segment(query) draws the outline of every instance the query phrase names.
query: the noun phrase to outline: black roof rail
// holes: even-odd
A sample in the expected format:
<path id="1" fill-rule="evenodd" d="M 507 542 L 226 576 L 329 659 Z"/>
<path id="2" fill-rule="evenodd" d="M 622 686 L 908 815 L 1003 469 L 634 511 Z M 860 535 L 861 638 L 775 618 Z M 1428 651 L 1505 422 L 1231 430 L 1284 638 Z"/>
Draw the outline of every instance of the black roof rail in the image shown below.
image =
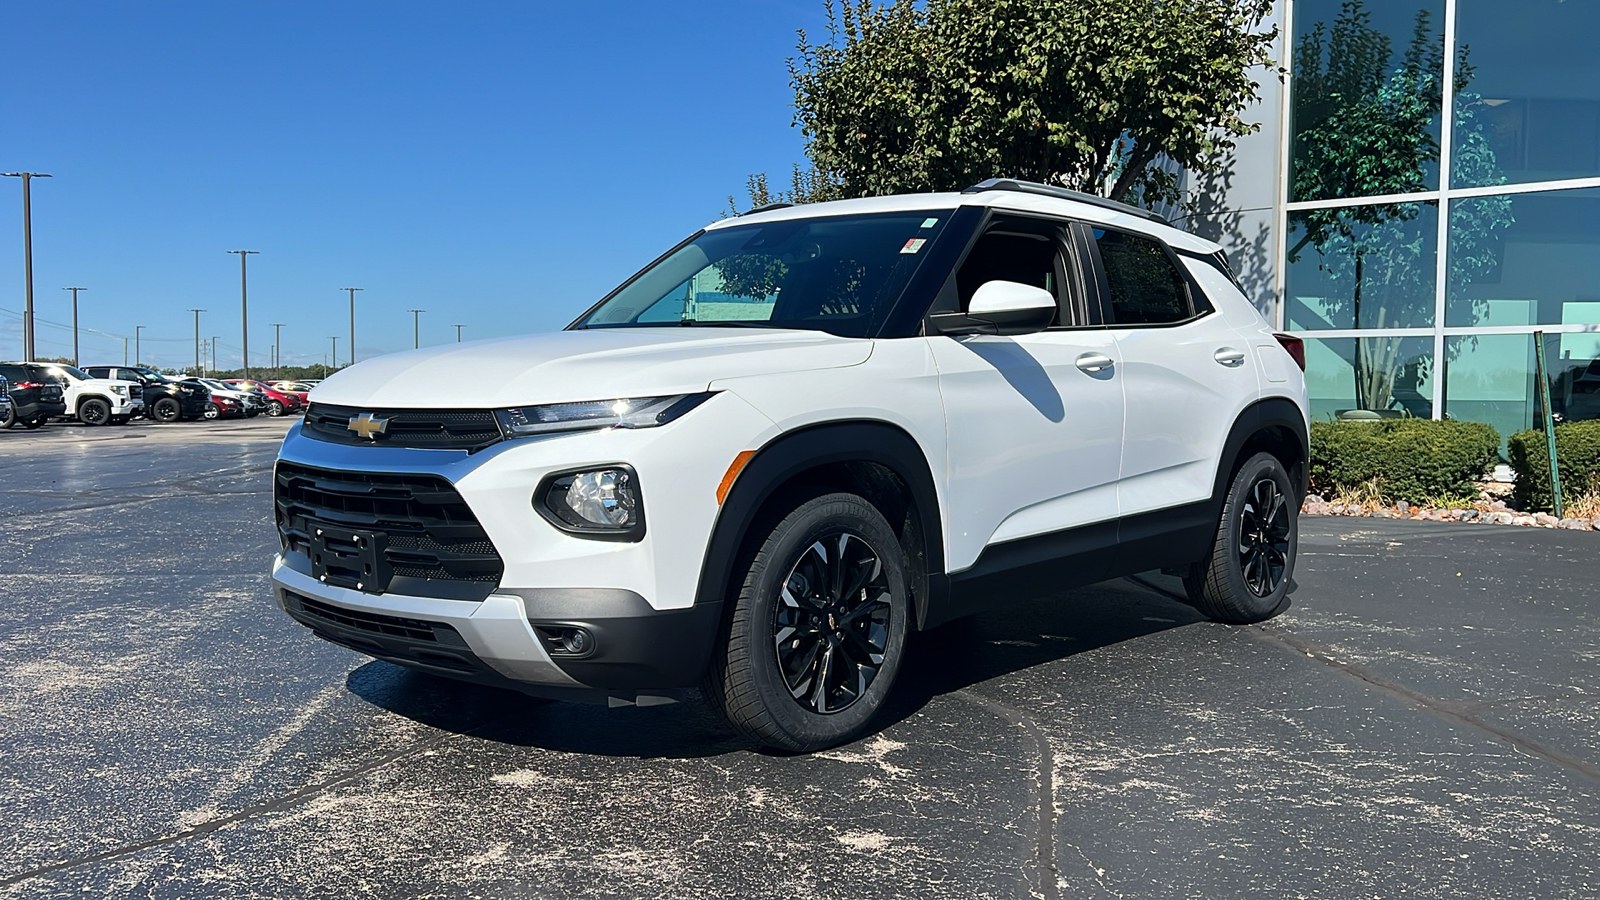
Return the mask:
<path id="1" fill-rule="evenodd" d="M 792 207 L 796 204 L 785 202 L 773 202 L 748 210 L 744 213 L 739 214 L 740 216 Z"/>
<path id="2" fill-rule="evenodd" d="M 961 194 L 974 194 L 989 191 L 1010 191 L 1048 196 L 1074 201 L 1142 218 L 1163 224 L 1168 224 L 1166 219 L 1155 212 L 1095 195 L 1039 183 L 1007 178 L 991 178 L 963 190 Z"/>

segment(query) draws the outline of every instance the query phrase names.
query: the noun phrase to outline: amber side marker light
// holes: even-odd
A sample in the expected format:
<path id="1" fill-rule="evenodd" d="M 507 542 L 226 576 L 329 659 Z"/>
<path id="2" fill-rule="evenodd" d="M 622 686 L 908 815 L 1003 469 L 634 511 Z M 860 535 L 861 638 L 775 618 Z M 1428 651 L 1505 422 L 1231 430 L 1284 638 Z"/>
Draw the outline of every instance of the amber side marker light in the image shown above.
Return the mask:
<path id="1" fill-rule="evenodd" d="M 742 470 L 753 456 L 755 451 L 747 450 L 739 453 L 729 466 L 716 491 L 717 503 L 721 506 L 733 484 Z"/>

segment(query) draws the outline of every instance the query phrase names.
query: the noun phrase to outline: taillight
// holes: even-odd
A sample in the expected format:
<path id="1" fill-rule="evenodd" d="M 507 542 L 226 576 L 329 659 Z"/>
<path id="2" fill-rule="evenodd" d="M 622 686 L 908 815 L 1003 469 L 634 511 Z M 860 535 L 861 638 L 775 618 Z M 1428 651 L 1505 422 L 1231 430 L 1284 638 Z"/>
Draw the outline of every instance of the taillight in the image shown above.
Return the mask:
<path id="1" fill-rule="evenodd" d="M 30 382 L 26 381 L 24 382 L 19 382 L 13 386 L 18 389 L 31 389 L 40 388 L 44 386 L 42 383 Z"/>
<path id="2" fill-rule="evenodd" d="M 1276 333 L 1273 335 L 1293 359 L 1302 371 L 1306 371 L 1306 361 L 1304 344 L 1303 340 L 1295 336 L 1283 333 Z"/>

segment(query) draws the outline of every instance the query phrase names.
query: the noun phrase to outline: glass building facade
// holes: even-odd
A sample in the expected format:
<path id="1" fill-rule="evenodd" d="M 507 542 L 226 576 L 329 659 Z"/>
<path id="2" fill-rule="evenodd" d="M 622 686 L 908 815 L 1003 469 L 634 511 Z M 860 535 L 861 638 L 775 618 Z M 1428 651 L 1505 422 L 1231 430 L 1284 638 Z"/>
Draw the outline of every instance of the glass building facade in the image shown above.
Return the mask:
<path id="1" fill-rule="evenodd" d="M 1567 420 L 1600 418 L 1600 48 L 1600 0 L 1286 0 L 1280 10 L 1280 57 L 1289 74 L 1281 95 L 1265 76 L 1264 129 L 1253 149 L 1242 144 L 1225 195 L 1197 215 L 1198 231 L 1223 241 L 1236 258 L 1272 272 L 1254 295 L 1284 329 L 1306 338 L 1309 386 L 1314 417 L 1413 416 L 1485 421 L 1506 435 L 1536 424 L 1535 333 L 1542 333 L 1554 413 Z M 1238 186 L 1266 171 L 1276 171 L 1270 201 L 1256 188 Z"/>

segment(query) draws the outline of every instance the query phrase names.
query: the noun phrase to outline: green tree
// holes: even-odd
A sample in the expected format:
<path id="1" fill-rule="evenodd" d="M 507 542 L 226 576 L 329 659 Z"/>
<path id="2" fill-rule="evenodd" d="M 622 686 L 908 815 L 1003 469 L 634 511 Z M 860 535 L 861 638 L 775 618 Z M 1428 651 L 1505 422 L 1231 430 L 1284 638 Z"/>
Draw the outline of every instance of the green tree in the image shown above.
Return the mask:
<path id="1" fill-rule="evenodd" d="M 1258 92 L 1250 70 L 1273 64 L 1268 54 L 1277 30 L 1261 28 L 1272 0 L 891 0 L 827 0 L 827 39 L 816 44 L 802 31 L 790 69 L 798 123 L 806 139 L 811 169 L 798 170 L 789 198 L 819 199 L 961 189 L 992 176 L 1020 177 L 1147 205 L 1177 199 L 1176 168 L 1213 171 L 1235 140 L 1259 128 L 1240 116 Z M 760 175 L 750 183 L 753 204 L 777 198 Z"/>
<path id="2" fill-rule="evenodd" d="M 1346 0 L 1331 27 L 1319 22 L 1295 48 L 1294 113 L 1296 128 L 1291 194 L 1294 200 L 1370 197 L 1428 191 L 1436 181 L 1441 149 L 1435 132 L 1443 97 L 1443 42 L 1426 9 L 1418 12 L 1409 44 L 1396 64 L 1389 36 L 1371 26 L 1365 0 Z M 1319 266 L 1334 283 L 1350 287 L 1323 299 L 1324 312 L 1360 328 L 1394 328 L 1425 324 L 1433 317 L 1435 268 L 1427 235 L 1415 222 L 1424 207 L 1419 202 L 1316 209 L 1295 216 L 1304 233 L 1288 252 L 1289 262 L 1298 261 L 1308 245 L 1319 254 Z M 1448 282 L 1457 291 L 1494 265 L 1495 243 L 1511 222 L 1509 199 L 1501 199 L 1453 210 Z M 1480 98 L 1465 90 L 1473 75 L 1464 46 L 1455 66 L 1454 149 L 1456 177 L 1479 185 L 1505 182 L 1476 112 Z M 1357 338 L 1353 362 L 1354 392 L 1357 408 L 1382 411 L 1393 406 L 1395 382 L 1402 368 L 1402 337 Z M 1416 366 L 1415 378 L 1426 378 L 1433 365 Z"/>

